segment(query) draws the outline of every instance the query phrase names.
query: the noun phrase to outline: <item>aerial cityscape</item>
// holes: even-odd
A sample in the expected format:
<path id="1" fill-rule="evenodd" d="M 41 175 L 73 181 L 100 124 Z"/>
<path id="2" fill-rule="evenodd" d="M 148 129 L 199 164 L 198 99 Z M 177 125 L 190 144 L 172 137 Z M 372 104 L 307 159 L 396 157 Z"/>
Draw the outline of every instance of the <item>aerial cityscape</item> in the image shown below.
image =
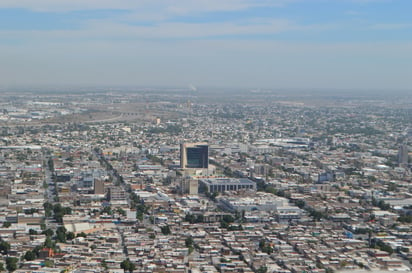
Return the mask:
<path id="1" fill-rule="evenodd" d="M 21 0 L 0 0 L 0 273 L 350 273 L 373 273 L 412 272 L 412 0 Z"/>
<path id="2" fill-rule="evenodd" d="M 275 272 L 281 273 L 362 271 L 410 271 L 412 255 L 412 198 L 410 142 L 412 135 L 412 98 L 404 94 L 370 95 L 352 93 L 305 95 L 300 92 L 280 92 L 268 90 L 250 90 L 202 95 L 201 91 L 183 90 L 136 90 L 127 92 L 120 91 L 80 93 L 71 95 L 47 92 L 5 94 L 1 96 L 0 194 L 1 248 L 3 270 L 18 272 Z"/>

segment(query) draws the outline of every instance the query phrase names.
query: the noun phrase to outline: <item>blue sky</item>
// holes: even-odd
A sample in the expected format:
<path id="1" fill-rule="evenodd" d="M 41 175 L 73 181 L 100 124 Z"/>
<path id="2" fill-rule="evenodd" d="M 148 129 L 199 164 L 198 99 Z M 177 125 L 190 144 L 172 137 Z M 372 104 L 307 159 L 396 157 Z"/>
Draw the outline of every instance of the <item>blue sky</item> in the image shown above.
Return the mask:
<path id="1" fill-rule="evenodd" d="M 0 85 L 41 85 L 46 84 L 105 85 L 172 86 L 186 87 L 191 84 L 198 86 L 241 87 L 252 88 L 311 88 L 412 89 L 412 1 L 407 0 L 70 0 L 1 0 L 0 8 Z"/>

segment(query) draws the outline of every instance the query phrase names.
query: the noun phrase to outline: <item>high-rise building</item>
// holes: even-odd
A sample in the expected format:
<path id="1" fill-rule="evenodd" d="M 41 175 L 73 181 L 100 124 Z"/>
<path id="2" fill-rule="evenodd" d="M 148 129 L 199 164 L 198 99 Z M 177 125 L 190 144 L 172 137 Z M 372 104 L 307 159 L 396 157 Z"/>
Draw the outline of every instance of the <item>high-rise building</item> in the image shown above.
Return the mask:
<path id="1" fill-rule="evenodd" d="M 207 143 L 183 143 L 181 144 L 180 155 L 180 167 L 185 169 L 186 168 L 202 168 L 207 169 L 209 165 L 208 162 L 208 155 L 209 155 Z"/>
<path id="2" fill-rule="evenodd" d="M 103 180 L 95 179 L 94 180 L 94 194 L 105 194 L 105 189 L 104 182 Z"/>
<path id="3" fill-rule="evenodd" d="M 198 180 L 190 177 L 186 177 L 182 179 L 180 184 L 181 188 L 181 192 L 182 194 L 197 195 L 198 193 Z"/>
<path id="4" fill-rule="evenodd" d="M 404 167 L 408 165 L 408 147 L 406 143 L 404 143 L 399 146 L 398 155 L 398 162 L 400 167 Z"/>
<path id="5" fill-rule="evenodd" d="M 114 201 L 124 201 L 127 199 L 126 194 L 126 193 L 122 188 L 114 186 L 108 188 L 107 196 L 109 201 L 111 202 Z"/>

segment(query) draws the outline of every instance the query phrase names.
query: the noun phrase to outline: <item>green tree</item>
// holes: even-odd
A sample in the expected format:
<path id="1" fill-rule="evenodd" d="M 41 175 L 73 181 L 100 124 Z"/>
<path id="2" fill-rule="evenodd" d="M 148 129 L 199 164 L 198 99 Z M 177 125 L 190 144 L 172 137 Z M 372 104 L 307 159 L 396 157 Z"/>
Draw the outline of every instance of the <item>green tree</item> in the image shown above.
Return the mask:
<path id="1" fill-rule="evenodd" d="M 397 220 L 402 223 L 412 223 L 412 216 L 410 215 L 403 215 L 401 216 L 397 219 Z"/>
<path id="2" fill-rule="evenodd" d="M 268 270 L 266 266 L 260 266 L 257 270 L 256 272 L 259 273 L 266 273 L 267 271 Z"/>
<path id="3" fill-rule="evenodd" d="M 42 233 L 46 235 L 48 237 L 50 237 L 54 235 L 54 231 L 53 230 L 49 228 L 49 229 L 43 231 Z"/>
<path id="4" fill-rule="evenodd" d="M 121 215 L 124 216 L 126 216 L 126 211 L 119 207 L 119 208 L 116 209 L 116 212 Z"/>
<path id="5" fill-rule="evenodd" d="M 29 235 L 36 235 L 39 233 L 37 231 L 33 229 L 29 229 Z"/>
<path id="6" fill-rule="evenodd" d="M 64 215 L 68 215 L 72 214 L 72 209 L 69 207 L 63 207 L 63 211 Z"/>
<path id="7" fill-rule="evenodd" d="M 61 226 L 57 228 L 56 233 L 56 240 L 59 242 L 65 243 L 66 241 L 66 231 L 67 231 L 65 227 Z"/>
<path id="8" fill-rule="evenodd" d="M 54 267 L 54 262 L 51 260 L 46 260 L 44 264 L 46 266 L 44 267 L 49 267 L 50 268 Z"/>
<path id="9" fill-rule="evenodd" d="M 184 220 L 192 224 L 195 223 L 196 217 L 195 215 L 191 214 L 186 214 Z"/>
<path id="10" fill-rule="evenodd" d="M 103 260 L 101 261 L 101 265 L 106 271 L 108 268 L 108 266 L 105 260 Z"/>
<path id="11" fill-rule="evenodd" d="M 24 210 L 24 213 L 27 214 L 33 214 L 38 212 L 38 209 L 34 208 L 32 208 Z"/>
<path id="12" fill-rule="evenodd" d="M 55 246 L 54 242 L 52 241 L 50 236 L 47 236 L 44 243 L 44 247 L 49 248 L 54 248 Z"/>
<path id="13" fill-rule="evenodd" d="M 73 232 L 70 232 L 66 233 L 66 239 L 68 240 L 72 240 L 76 237 L 74 233 Z"/>
<path id="14" fill-rule="evenodd" d="M 104 207 L 101 211 L 102 215 L 103 213 L 107 213 L 108 215 L 112 215 L 113 213 L 113 212 L 110 206 L 108 206 Z"/>
<path id="15" fill-rule="evenodd" d="M 235 220 L 233 216 L 229 215 L 224 215 L 222 218 L 223 221 L 229 223 L 235 222 L 233 221 Z"/>
<path id="16" fill-rule="evenodd" d="M 0 253 L 4 255 L 7 255 L 10 249 L 10 244 L 7 242 L 1 239 L 0 240 Z"/>
<path id="17" fill-rule="evenodd" d="M 170 235 L 171 233 L 170 227 L 167 225 L 166 226 L 162 226 L 161 229 L 161 231 L 163 235 Z"/>
<path id="18" fill-rule="evenodd" d="M 122 269 L 124 269 L 126 271 L 133 272 L 135 270 L 136 266 L 128 259 L 127 259 L 123 261 L 122 261 L 120 265 Z"/>
<path id="19" fill-rule="evenodd" d="M 303 209 L 305 206 L 305 201 L 303 200 L 296 200 L 295 204 L 301 209 Z"/>
<path id="20" fill-rule="evenodd" d="M 17 268 L 18 259 L 14 257 L 7 257 L 6 260 L 6 269 L 10 272 L 12 272 L 16 270 Z"/>
<path id="21" fill-rule="evenodd" d="M 36 246 L 32 251 L 35 255 L 37 258 L 39 255 L 40 250 L 44 247 L 40 245 L 38 246 Z"/>
<path id="22" fill-rule="evenodd" d="M 194 242 L 192 237 L 188 237 L 185 239 L 185 243 L 186 247 L 193 246 Z"/>
<path id="23" fill-rule="evenodd" d="M 54 162 L 52 158 L 49 158 L 48 162 L 48 166 L 50 171 L 54 172 Z"/>
<path id="24" fill-rule="evenodd" d="M 393 254 L 394 251 L 392 247 L 386 244 L 385 244 L 381 246 L 380 249 L 381 250 L 389 253 L 390 255 Z"/>
<path id="25" fill-rule="evenodd" d="M 269 254 L 273 253 L 273 248 L 263 239 L 261 240 L 260 240 L 259 244 L 259 248 L 261 251 L 266 253 Z"/>
<path id="26" fill-rule="evenodd" d="M 27 251 L 24 256 L 24 259 L 28 261 L 31 261 L 36 259 L 36 256 L 34 252 L 32 251 Z"/>
<path id="27" fill-rule="evenodd" d="M 194 248 L 194 242 L 192 237 L 187 237 L 185 240 L 185 244 L 188 249 L 189 253 L 189 254 L 193 252 Z"/>
<path id="28" fill-rule="evenodd" d="M 53 210 L 53 205 L 51 203 L 47 202 L 46 201 L 43 205 L 44 209 L 47 210 L 51 210 L 49 211 Z"/>
<path id="29" fill-rule="evenodd" d="M 204 221 L 204 215 L 202 214 L 200 214 L 196 216 L 195 222 L 198 223 L 203 223 Z"/>
<path id="30" fill-rule="evenodd" d="M 3 223 L 2 227 L 5 228 L 9 228 L 11 225 L 11 223 L 7 221 Z"/>

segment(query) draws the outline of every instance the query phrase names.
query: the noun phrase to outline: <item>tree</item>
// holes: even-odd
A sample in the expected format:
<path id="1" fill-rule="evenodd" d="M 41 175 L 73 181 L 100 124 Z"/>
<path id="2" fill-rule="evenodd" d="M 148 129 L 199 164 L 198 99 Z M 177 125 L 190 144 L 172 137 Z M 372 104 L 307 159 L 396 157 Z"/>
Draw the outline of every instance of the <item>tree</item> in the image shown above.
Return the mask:
<path id="1" fill-rule="evenodd" d="M 233 221 L 235 220 L 232 215 L 224 215 L 222 218 L 223 221 L 229 223 L 235 222 Z"/>
<path id="2" fill-rule="evenodd" d="M 298 200 L 296 200 L 295 204 L 301 209 L 303 209 L 305 206 L 305 201 L 300 199 Z"/>
<path id="3" fill-rule="evenodd" d="M 48 162 L 48 166 L 50 171 L 54 172 L 54 162 L 52 158 L 49 158 Z"/>
<path id="4" fill-rule="evenodd" d="M 122 261 L 120 265 L 122 269 L 124 269 L 126 271 L 133 272 L 133 269 L 134 271 L 136 267 L 129 259 L 125 259 L 127 260 Z"/>
<path id="5" fill-rule="evenodd" d="M 116 209 L 116 212 L 121 215 L 124 216 L 126 216 L 126 211 L 119 207 L 119 208 Z"/>
<path id="6" fill-rule="evenodd" d="M 66 239 L 68 240 L 72 240 L 76 237 L 74 233 L 72 232 L 68 232 L 66 235 Z"/>
<path id="7" fill-rule="evenodd" d="M 256 272 L 259 273 L 266 273 L 267 271 L 267 267 L 265 266 L 261 266 L 261 268 L 260 266 Z"/>
<path id="8" fill-rule="evenodd" d="M 67 231 L 65 227 L 61 226 L 57 228 L 56 233 L 56 240 L 59 242 L 65 243 L 66 241 L 66 231 Z"/>
<path id="9" fill-rule="evenodd" d="M 2 226 L 3 228 L 7 228 L 11 226 L 11 223 L 7 221 L 5 222 L 4 222 Z"/>
<path id="10" fill-rule="evenodd" d="M 391 246 L 390 246 L 386 244 L 382 244 L 384 245 L 380 246 L 380 250 L 387 252 L 391 255 L 391 253 L 392 255 L 394 251 Z"/>
<path id="11" fill-rule="evenodd" d="M 34 253 L 37 258 L 39 255 L 40 250 L 44 247 L 40 245 L 38 246 L 37 246 L 33 249 L 32 250 L 33 254 Z"/>
<path id="12" fill-rule="evenodd" d="M 54 243 L 51 239 L 51 237 L 47 236 L 44 243 L 44 247 L 49 248 L 54 248 L 55 244 Z"/>
<path id="13" fill-rule="evenodd" d="M 195 215 L 191 214 L 186 214 L 184 220 L 192 224 L 195 223 L 196 218 Z"/>
<path id="14" fill-rule="evenodd" d="M 269 245 L 271 244 L 267 243 L 263 238 L 262 240 L 260 240 L 259 244 L 259 248 L 261 251 L 266 253 L 269 254 L 273 253 L 273 248 Z"/>
<path id="15" fill-rule="evenodd" d="M 6 269 L 10 272 L 12 272 L 16 270 L 17 269 L 17 265 L 18 259 L 14 257 L 7 257 L 6 260 Z"/>
<path id="16" fill-rule="evenodd" d="M 229 224 L 227 222 L 223 221 L 221 221 L 220 224 L 220 228 L 226 228 L 226 230 L 229 226 Z"/>
<path id="17" fill-rule="evenodd" d="M 64 215 L 70 214 L 68 215 L 72 214 L 72 209 L 69 207 L 63 207 L 63 211 Z"/>
<path id="18" fill-rule="evenodd" d="M 4 255 L 7 255 L 9 250 L 10 250 L 10 244 L 7 242 L 1 239 L 0 240 L 0 253 Z"/>
<path id="19" fill-rule="evenodd" d="M 412 216 L 410 215 L 403 215 L 401 216 L 396 220 L 402 223 L 412 223 Z"/>
<path id="20" fill-rule="evenodd" d="M 193 252 L 194 248 L 194 242 L 192 238 L 193 237 L 187 237 L 185 240 L 185 244 L 188 249 L 189 253 L 189 254 Z"/>
<path id="21" fill-rule="evenodd" d="M 211 193 L 207 191 L 205 193 L 206 197 L 215 202 L 216 200 L 217 195 L 218 197 L 218 192 L 215 192 Z"/>
<path id="22" fill-rule="evenodd" d="M 28 261 L 31 261 L 36 259 L 36 256 L 34 252 L 32 251 L 27 251 L 24 256 L 24 259 Z"/>
<path id="23" fill-rule="evenodd" d="M 59 203 L 52 206 L 52 209 L 54 213 L 54 218 L 58 223 L 62 223 L 64 214 L 65 215 L 73 213 L 70 207 L 62 207 Z M 47 210 L 46 211 L 47 213 Z"/>
<path id="24" fill-rule="evenodd" d="M 192 237 L 188 237 L 185 239 L 185 243 L 186 247 L 193 246 L 193 244 L 194 242 Z"/>
<path id="25" fill-rule="evenodd" d="M 233 223 L 235 219 L 234 218 L 233 216 L 229 215 L 224 215 L 222 218 L 221 222 L 220 223 L 222 228 L 228 228 L 230 225 L 230 223 Z"/>
<path id="26" fill-rule="evenodd" d="M 29 229 L 29 235 L 37 235 L 38 234 L 36 230 L 32 229 Z"/>
<path id="27" fill-rule="evenodd" d="M 50 237 L 54 235 L 54 231 L 53 230 L 49 228 L 49 229 L 43 231 L 42 233 L 46 235 L 48 237 Z"/>
<path id="28" fill-rule="evenodd" d="M 199 216 L 198 214 L 195 220 L 196 223 L 203 223 L 204 222 L 204 218 L 203 214 L 199 214 Z"/>
<path id="29" fill-rule="evenodd" d="M 204 216 L 202 214 L 196 215 L 191 214 L 187 214 L 187 216 L 186 214 L 184 220 L 192 224 L 195 223 L 203 223 L 204 221 Z"/>
<path id="30" fill-rule="evenodd" d="M 34 208 L 32 208 L 24 210 L 24 213 L 27 214 L 33 214 L 38 212 L 38 209 Z"/>
<path id="31" fill-rule="evenodd" d="M 166 226 L 162 226 L 161 229 L 161 231 L 163 235 L 170 235 L 171 233 L 170 227 L 167 225 Z"/>
<path id="32" fill-rule="evenodd" d="M 0 272 L 1 272 L 5 271 L 4 264 L 2 263 L 0 263 Z"/>
<path id="33" fill-rule="evenodd" d="M 44 263 L 45 267 L 49 267 L 50 268 L 54 267 L 54 262 L 51 260 L 46 260 Z"/>
<path id="34" fill-rule="evenodd" d="M 113 212 L 110 206 L 108 206 L 104 207 L 101 211 L 102 214 L 105 213 L 109 215 L 112 215 L 113 213 Z"/>
<path id="35" fill-rule="evenodd" d="M 101 261 L 101 265 L 106 271 L 108 268 L 108 266 L 105 260 L 103 260 Z"/>

